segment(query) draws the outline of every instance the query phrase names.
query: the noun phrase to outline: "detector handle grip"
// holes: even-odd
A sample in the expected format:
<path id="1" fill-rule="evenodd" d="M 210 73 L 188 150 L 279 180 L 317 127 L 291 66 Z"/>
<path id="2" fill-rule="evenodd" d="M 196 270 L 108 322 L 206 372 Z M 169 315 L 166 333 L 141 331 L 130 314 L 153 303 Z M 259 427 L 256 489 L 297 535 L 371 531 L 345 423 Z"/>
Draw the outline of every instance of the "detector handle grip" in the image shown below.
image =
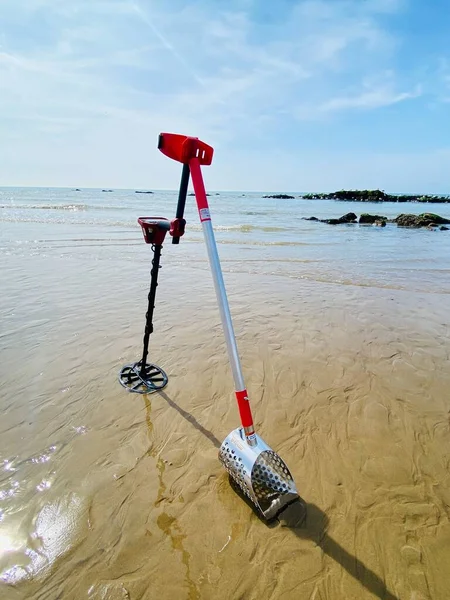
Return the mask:
<path id="1" fill-rule="evenodd" d="M 184 213 L 188 187 L 189 184 L 190 172 L 189 164 L 183 164 L 182 172 L 179 191 L 178 200 L 175 219 L 171 223 L 170 234 L 172 237 L 172 244 L 179 244 L 180 237 L 184 234 L 186 222 L 184 218 Z"/>

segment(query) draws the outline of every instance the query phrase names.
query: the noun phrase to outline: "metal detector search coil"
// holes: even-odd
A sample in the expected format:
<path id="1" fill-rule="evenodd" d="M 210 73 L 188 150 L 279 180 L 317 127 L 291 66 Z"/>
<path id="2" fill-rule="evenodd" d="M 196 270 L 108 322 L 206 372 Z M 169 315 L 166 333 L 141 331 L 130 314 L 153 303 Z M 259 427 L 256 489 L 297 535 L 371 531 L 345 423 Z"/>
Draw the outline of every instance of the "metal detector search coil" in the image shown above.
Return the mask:
<path id="1" fill-rule="evenodd" d="M 160 133 L 158 147 L 166 156 L 183 164 L 179 201 L 179 207 L 183 207 L 190 174 L 192 179 L 199 215 L 207 248 L 218 304 L 235 385 L 235 393 L 242 426 L 229 434 L 220 447 L 219 458 L 233 479 L 266 520 L 272 519 L 287 506 L 299 498 L 291 473 L 283 461 L 255 432 L 251 409 L 242 371 L 216 243 L 200 165 L 211 165 L 214 149 L 197 138 L 177 134 Z M 182 211 L 177 211 L 177 217 L 182 217 Z"/>

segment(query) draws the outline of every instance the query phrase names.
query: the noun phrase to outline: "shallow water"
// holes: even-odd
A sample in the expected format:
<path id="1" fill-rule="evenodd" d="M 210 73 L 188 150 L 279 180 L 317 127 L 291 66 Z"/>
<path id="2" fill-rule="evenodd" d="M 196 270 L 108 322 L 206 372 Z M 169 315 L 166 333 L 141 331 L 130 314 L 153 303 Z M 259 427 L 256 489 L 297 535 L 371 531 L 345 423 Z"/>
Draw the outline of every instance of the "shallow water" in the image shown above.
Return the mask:
<path id="1" fill-rule="evenodd" d="M 399 212 L 433 212 L 450 217 L 450 206 L 397 205 L 263 199 L 257 194 L 222 194 L 210 199 L 243 366 L 259 433 L 286 461 L 309 508 L 306 527 L 265 526 L 233 492 L 217 459 L 217 446 L 237 423 L 232 384 L 201 233 L 190 197 L 187 234 L 178 247 L 165 243 L 150 356 L 170 375 L 164 393 L 144 396 L 128 395 L 116 381 L 119 367 L 140 357 L 151 255 L 135 221 L 142 213 L 173 216 L 177 196 L 171 192 L 143 196 L 132 191 L 4 190 L 0 191 L 2 274 L 1 314 L 0 467 L 0 596 L 13 599 L 294 598 L 328 599 L 353 598 L 444 599 L 448 597 L 450 548 L 449 353 L 450 233 L 356 226 L 329 226 L 300 220 L 302 216 L 333 217 L 352 211 L 396 216 Z"/>
<path id="2" fill-rule="evenodd" d="M 325 282 L 433 292 L 450 293 L 450 236 L 447 232 L 403 229 L 389 223 L 385 229 L 369 226 L 330 226 L 301 219 L 313 214 L 319 218 L 337 217 L 348 212 L 382 214 L 391 219 L 402 212 L 435 212 L 450 219 L 450 204 L 437 205 L 414 203 L 358 203 L 350 202 L 267 199 L 256 193 L 222 193 L 213 193 L 210 198 L 217 238 L 222 245 L 222 256 L 230 270 L 254 273 L 277 274 Z M 136 217 L 149 213 L 171 217 L 176 206 L 176 193 L 162 192 L 151 194 L 136 194 L 132 189 L 103 193 L 99 190 L 29 189 L 5 188 L 0 191 L 0 218 L 2 225 L 2 251 L 17 254 L 56 252 L 66 255 L 83 252 L 99 260 L 105 255 L 114 262 L 118 254 L 130 260 L 141 253 L 141 241 L 136 234 Z M 193 198 L 189 198 L 187 209 L 188 232 L 184 250 L 173 257 L 180 263 L 191 264 L 193 260 L 199 268 L 207 268 L 202 251 L 202 236 Z"/>

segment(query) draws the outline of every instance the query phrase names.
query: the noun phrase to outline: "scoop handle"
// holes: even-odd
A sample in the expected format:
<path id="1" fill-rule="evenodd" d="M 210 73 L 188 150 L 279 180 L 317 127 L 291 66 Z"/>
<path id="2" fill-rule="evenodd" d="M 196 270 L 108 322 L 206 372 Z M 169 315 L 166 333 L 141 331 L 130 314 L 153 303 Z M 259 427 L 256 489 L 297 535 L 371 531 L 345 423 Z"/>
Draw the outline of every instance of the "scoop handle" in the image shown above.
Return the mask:
<path id="1" fill-rule="evenodd" d="M 235 384 L 235 393 L 241 420 L 248 446 L 256 446 L 257 442 L 248 395 L 245 385 L 235 336 L 220 262 L 215 238 L 199 160 L 194 156 L 189 163 L 198 210 L 206 244 L 223 328 L 230 362 Z"/>

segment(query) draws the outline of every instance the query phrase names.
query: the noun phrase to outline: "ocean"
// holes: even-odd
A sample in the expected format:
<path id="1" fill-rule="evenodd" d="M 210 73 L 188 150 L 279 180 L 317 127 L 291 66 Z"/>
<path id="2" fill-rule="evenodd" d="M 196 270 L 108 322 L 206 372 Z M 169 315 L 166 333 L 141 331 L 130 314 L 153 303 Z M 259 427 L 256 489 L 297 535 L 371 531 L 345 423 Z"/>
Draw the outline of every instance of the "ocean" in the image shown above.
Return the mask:
<path id="1" fill-rule="evenodd" d="M 403 212 L 412 213 L 433 212 L 450 219 L 450 204 L 390 203 L 360 203 L 296 198 L 287 200 L 264 198 L 262 193 L 213 192 L 209 199 L 217 238 L 227 268 L 252 273 L 268 273 L 329 283 L 443 293 L 450 293 L 450 270 L 447 265 L 450 254 L 450 235 L 443 232 L 397 228 L 393 223 L 384 228 L 351 225 L 335 226 L 305 221 L 303 217 L 333 218 L 349 212 L 379 214 L 392 218 Z M 134 190 L 115 190 L 111 192 L 48 188 L 0 188 L 0 207 L 2 252 L 16 254 L 59 252 L 61 256 L 88 255 L 100 259 L 107 253 L 109 260 L 130 258 L 142 255 L 142 243 L 136 217 L 146 215 L 164 216 L 170 219 L 175 215 L 177 192 L 164 191 L 151 194 L 136 194 Z M 204 256 L 201 246 L 202 234 L 196 211 L 194 198 L 188 198 L 186 214 L 187 231 L 182 248 L 171 259 L 189 264 L 198 259 L 200 269 Z"/>

